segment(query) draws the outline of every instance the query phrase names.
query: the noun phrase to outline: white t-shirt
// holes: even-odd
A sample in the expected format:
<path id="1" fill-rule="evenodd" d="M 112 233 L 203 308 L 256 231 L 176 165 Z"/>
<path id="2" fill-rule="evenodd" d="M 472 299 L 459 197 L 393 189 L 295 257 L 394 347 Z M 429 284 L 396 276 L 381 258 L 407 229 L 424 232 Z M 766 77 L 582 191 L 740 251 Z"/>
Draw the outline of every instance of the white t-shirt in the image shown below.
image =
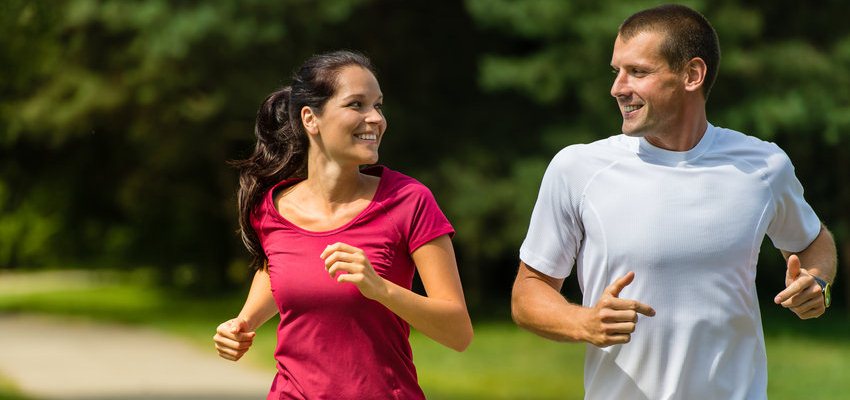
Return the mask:
<path id="1" fill-rule="evenodd" d="M 820 221 L 803 197 L 803 191 L 787 155 L 774 144 L 710 124 L 699 144 L 687 152 L 672 152 L 652 146 L 645 139 L 618 135 L 589 144 L 568 146 L 554 157 L 544 176 L 526 238 L 520 250 L 520 259 L 535 270 L 556 278 L 567 278 L 575 263 L 585 306 L 594 306 L 608 285 L 632 270 L 636 278 L 619 296 L 649 304 L 658 313 L 653 317 L 640 316 L 630 343 L 603 348 L 587 345 L 584 380 L 586 399 L 765 399 L 767 380 L 765 347 L 755 284 L 757 256 L 766 233 L 777 248 L 794 252 L 804 250 L 820 232 Z M 766 273 L 784 274 L 779 270 Z"/>

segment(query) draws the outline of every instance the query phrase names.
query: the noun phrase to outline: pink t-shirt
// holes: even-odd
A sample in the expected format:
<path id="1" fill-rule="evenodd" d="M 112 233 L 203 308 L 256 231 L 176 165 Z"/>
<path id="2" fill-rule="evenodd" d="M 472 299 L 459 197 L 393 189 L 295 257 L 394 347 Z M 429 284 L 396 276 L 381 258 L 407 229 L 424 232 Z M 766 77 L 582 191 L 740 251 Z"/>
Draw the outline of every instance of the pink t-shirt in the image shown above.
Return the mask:
<path id="1" fill-rule="evenodd" d="M 278 184 L 268 192 L 253 214 L 252 223 L 268 259 L 272 292 L 280 312 L 277 347 L 275 353 L 278 371 L 267 399 L 425 399 L 418 383 L 408 338 L 410 329 L 407 323 L 378 302 L 364 298 L 354 284 L 336 282 L 326 271 L 320 255 L 327 245 L 342 242 L 363 249 L 378 275 L 410 290 L 415 269 L 411 253 L 422 245 L 442 235 L 453 235 L 454 231 L 429 190 L 416 180 L 382 166 L 363 169 L 363 173 L 381 177 L 372 202 L 350 222 L 332 231 L 314 232 L 302 229 L 281 216 L 273 203 L 273 194 L 283 188 L 297 183 L 300 179 L 289 179 Z"/>

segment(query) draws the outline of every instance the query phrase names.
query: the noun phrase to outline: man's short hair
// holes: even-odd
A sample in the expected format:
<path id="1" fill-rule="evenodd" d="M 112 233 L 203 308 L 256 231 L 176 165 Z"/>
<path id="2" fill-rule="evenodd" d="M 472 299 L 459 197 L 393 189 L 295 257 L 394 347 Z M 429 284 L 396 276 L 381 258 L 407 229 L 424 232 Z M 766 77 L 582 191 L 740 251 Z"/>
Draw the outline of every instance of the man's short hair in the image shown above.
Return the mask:
<path id="1" fill-rule="evenodd" d="M 720 56 L 719 40 L 716 32 L 707 19 L 697 11 L 682 5 L 668 4 L 641 11 L 632 15 L 623 22 L 618 31 L 621 40 L 626 41 L 642 32 L 657 32 L 665 34 L 666 38 L 661 46 L 661 54 L 666 60 L 673 71 L 681 71 L 692 58 L 699 57 L 706 63 L 707 70 L 703 88 L 703 96 L 707 99 L 716 78 L 719 66 Z"/>

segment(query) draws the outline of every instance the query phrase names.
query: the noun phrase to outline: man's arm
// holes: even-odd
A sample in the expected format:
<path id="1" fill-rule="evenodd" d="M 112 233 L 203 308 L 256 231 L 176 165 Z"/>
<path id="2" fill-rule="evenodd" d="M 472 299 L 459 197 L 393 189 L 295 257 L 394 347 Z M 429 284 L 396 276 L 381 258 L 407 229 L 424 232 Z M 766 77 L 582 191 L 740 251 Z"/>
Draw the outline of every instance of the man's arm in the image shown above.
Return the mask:
<path id="1" fill-rule="evenodd" d="M 512 293 L 512 315 L 515 322 L 521 327 L 544 337 L 558 341 L 587 342 L 600 347 L 629 342 L 631 333 L 635 330 L 638 313 L 650 316 L 655 315 L 655 311 L 649 306 L 632 300 L 618 298 L 620 291 L 634 280 L 634 273 L 630 272 L 610 285 L 595 306 L 590 308 L 570 303 L 559 293 L 565 279 L 551 278 L 521 262 Z"/>
<path id="2" fill-rule="evenodd" d="M 812 277 L 812 275 L 831 283 L 834 279 L 837 267 L 836 245 L 831 234 L 825 226 L 821 226 L 820 232 L 813 242 L 805 249 L 797 253 L 780 250 L 787 261 L 786 278 L 786 289 L 779 293 L 774 299 L 775 303 L 790 309 L 802 319 L 817 318 L 825 312 L 825 305 L 821 287 Z"/>

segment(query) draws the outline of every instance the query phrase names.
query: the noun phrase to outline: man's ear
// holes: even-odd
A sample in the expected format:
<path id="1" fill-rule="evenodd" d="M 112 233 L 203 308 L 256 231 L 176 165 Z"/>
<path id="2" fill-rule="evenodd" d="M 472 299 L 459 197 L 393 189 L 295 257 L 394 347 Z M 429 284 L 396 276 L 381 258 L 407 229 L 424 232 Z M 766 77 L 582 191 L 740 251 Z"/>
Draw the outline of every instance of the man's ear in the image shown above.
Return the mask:
<path id="1" fill-rule="evenodd" d="M 707 73 L 707 66 L 703 59 L 699 57 L 693 57 L 685 66 L 685 89 L 688 91 L 696 91 L 701 90 L 704 84 Z"/>
<path id="2" fill-rule="evenodd" d="M 318 116 L 312 108 L 308 106 L 304 106 L 301 110 L 300 117 L 305 130 L 309 134 L 315 135 L 319 133 L 318 123 Z"/>

